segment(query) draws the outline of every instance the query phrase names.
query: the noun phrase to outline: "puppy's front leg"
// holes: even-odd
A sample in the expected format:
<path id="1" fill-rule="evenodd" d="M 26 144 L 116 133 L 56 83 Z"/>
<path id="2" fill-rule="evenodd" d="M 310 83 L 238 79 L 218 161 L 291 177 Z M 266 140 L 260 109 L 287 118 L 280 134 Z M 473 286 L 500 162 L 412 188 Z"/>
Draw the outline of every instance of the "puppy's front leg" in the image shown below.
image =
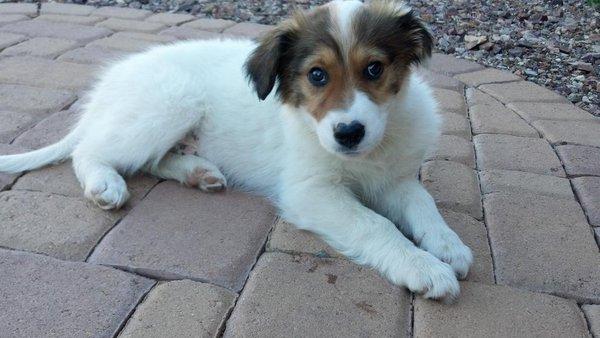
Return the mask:
<path id="1" fill-rule="evenodd" d="M 464 245 L 454 231 L 450 229 L 439 213 L 432 197 L 416 179 L 407 179 L 390 188 L 375 201 L 374 209 L 398 225 L 406 235 L 411 236 L 418 245 L 443 261 L 450 264 L 460 278 L 465 278 L 473 259 L 470 249 Z"/>
<path id="2" fill-rule="evenodd" d="M 374 267 L 395 284 L 406 286 L 412 291 L 425 294 L 426 298 L 452 300 L 459 294 L 459 285 L 452 268 L 429 253 L 420 249 L 402 235 L 391 221 L 361 204 L 349 190 L 342 186 L 315 180 L 286 186 L 280 202 L 285 217 L 301 228 L 317 233 L 331 246 L 358 263 Z"/>

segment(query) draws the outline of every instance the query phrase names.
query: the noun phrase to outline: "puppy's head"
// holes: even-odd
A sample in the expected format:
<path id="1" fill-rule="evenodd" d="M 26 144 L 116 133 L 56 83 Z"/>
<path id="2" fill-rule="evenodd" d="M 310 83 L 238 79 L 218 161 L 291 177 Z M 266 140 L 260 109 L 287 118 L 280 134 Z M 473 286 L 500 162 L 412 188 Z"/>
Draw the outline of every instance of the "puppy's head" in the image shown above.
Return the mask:
<path id="1" fill-rule="evenodd" d="M 321 145 L 330 152 L 347 157 L 367 154 L 379 144 L 384 136 L 390 107 L 402 88 L 409 73 L 411 65 L 420 63 L 430 56 L 432 47 L 432 37 L 424 25 L 412 12 L 398 2 L 381 0 L 367 5 L 357 1 L 335 1 L 306 13 L 298 13 L 291 19 L 281 24 L 265 37 L 246 62 L 246 71 L 260 99 L 265 99 L 275 86 L 280 100 L 305 115 L 318 136 Z"/>

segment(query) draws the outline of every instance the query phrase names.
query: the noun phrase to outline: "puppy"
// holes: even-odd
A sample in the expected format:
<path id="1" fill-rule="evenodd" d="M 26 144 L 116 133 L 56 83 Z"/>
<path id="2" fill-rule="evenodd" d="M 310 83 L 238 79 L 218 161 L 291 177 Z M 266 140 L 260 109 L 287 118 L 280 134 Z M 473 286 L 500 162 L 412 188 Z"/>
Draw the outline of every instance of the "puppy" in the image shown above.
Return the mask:
<path id="1" fill-rule="evenodd" d="M 430 88 L 410 69 L 429 58 L 432 47 L 432 37 L 423 23 L 401 4 L 389 1 L 373 2 L 367 5 L 357 1 L 335 1 L 282 23 L 257 43 L 250 40 L 193 41 L 158 47 L 116 63 L 107 70 L 93 89 L 83 114 L 71 133 L 58 143 L 30 153 L 0 157 L 0 171 L 15 172 L 34 169 L 70 157 L 86 197 L 104 209 L 120 208 L 129 196 L 124 176 L 141 170 L 165 179 L 173 179 L 206 191 L 220 190 L 228 185 L 261 194 L 275 201 L 285 218 L 299 227 L 320 235 L 328 244 L 357 263 L 374 267 L 392 282 L 434 299 L 453 300 L 459 293 L 458 277 L 466 277 L 473 255 L 440 216 L 432 198 L 417 180 L 417 173 L 426 152 L 436 142 L 440 123 Z M 169 150 L 191 132 L 197 137 L 198 156 L 173 153 Z"/>

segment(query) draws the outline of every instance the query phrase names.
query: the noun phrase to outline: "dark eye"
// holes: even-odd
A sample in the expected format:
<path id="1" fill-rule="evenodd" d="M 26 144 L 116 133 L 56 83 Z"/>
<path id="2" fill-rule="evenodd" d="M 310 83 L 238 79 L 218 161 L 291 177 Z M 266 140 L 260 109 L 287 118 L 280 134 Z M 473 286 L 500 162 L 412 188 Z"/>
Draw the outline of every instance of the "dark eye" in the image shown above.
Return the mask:
<path id="1" fill-rule="evenodd" d="M 321 68 L 315 67 L 310 70 L 308 74 L 308 78 L 311 84 L 315 86 L 320 87 L 326 85 L 328 81 L 328 75 L 326 71 Z"/>
<path id="2" fill-rule="evenodd" d="M 374 80 L 378 79 L 381 75 L 383 71 L 383 66 L 381 62 L 377 61 L 373 62 L 371 62 L 364 70 L 364 76 L 369 80 Z"/>

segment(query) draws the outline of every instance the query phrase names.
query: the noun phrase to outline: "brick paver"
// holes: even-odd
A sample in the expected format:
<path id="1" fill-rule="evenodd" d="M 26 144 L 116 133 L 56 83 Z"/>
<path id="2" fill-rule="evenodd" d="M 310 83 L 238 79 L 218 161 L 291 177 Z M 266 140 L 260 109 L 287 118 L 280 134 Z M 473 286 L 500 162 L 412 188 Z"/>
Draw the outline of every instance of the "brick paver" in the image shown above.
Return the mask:
<path id="1" fill-rule="evenodd" d="M 502 286 L 495 286 L 471 283 L 461 283 L 462 294 L 455 305 L 444 305 L 431 301 L 417 298 L 415 302 L 414 315 L 414 337 L 558 337 L 589 337 L 584 319 L 575 302 L 544 294 L 538 294 Z"/>
<path id="2" fill-rule="evenodd" d="M 119 336 L 131 338 L 136 337 L 144 338 L 157 337 L 217 337 L 229 312 L 233 307 L 237 295 L 225 289 L 213 285 L 185 280 L 160 284 L 149 293 L 144 302 L 140 305 Z"/>
<path id="3" fill-rule="evenodd" d="M 0 332 L 9 337 L 40 337 L 44 336 L 67 337 L 109 337 L 115 335 L 126 318 L 146 292 L 152 287 L 154 281 L 106 267 L 96 266 L 80 263 L 66 262 L 43 256 L 0 249 L 0 293 L 2 297 L 0 304 Z"/>
<path id="4" fill-rule="evenodd" d="M 478 169 L 482 170 L 493 169 L 514 170 L 564 177 L 565 175 L 563 168 L 557 156 L 547 141 L 542 139 L 519 137 L 507 135 L 493 135 L 483 134 L 474 136 L 474 142 L 477 155 L 477 161 Z"/>
<path id="5" fill-rule="evenodd" d="M 395 337 L 407 335 L 410 329 L 409 319 L 410 299 L 406 291 L 392 286 L 370 269 L 360 267 L 346 260 L 332 259 L 320 259 L 307 256 L 295 256 L 279 253 L 266 253 L 261 258 L 254 269 L 226 327 L 224 337 L 273 337 L 282 336 L 305 337 L 332 335 L 343 337 L 370 336 L 383 337 Z"/>
<path id="6" fill-rule="evenodd" d="M 211 282 L 235 290 L 240 290 L 274 222 L 274 212 L 265 200 L 235 192 L 219 194 L 203 194 L 196 189 L 186 188 L 172 182 L 164 182 L 155 187 L 146 198 L 111 231 L 98 246 L 91 257 L 90 262 L 120 266 L 149 273 L 162 278 L 184 277 Z"/>
<path id="7" fill-rule="evenodd" d="M 105 212 L 87 202 L 68 162 L 22 174 L 0 174 L 0 248 L 0 274 L 0 331 L 9 336 L 220 336 L 286 336 L 569 336 L 600 335 L 599 307 L 600 299 L 600 199 L 600 120 L 551 91 L 508 73 L 436 52 L 428 69 L 415 69 L 434 87 L 443 123 L 437 149 L 428 156 L 420 177 L 438 204 L 442 216 L 474 253 L 474 262 L 457 304 L 451 306 L 412 297 L 403 289 L 390 285 L 371 269 L 361 267 L 339 255 L 316 236 L 275 217 L 275 210 L 266 200 L 235 192 L 209 194 L 141 175 L 126 179 L 133 199 L 119 212 Z M 92 82 L 101 65 L 152 46 L 185 39 L 258 38 L 272 26 L 202 18 L 187 14 L 159 13 L 136 9 L 44 2 L 39 5 L 31 3 L 0 3 L 0 121 L 0 154 L 20 153 L 56 142 L 69 132 L 81 107 L 83 92 Z M 143 299 L 156 281 L 162 281 Z"/>

